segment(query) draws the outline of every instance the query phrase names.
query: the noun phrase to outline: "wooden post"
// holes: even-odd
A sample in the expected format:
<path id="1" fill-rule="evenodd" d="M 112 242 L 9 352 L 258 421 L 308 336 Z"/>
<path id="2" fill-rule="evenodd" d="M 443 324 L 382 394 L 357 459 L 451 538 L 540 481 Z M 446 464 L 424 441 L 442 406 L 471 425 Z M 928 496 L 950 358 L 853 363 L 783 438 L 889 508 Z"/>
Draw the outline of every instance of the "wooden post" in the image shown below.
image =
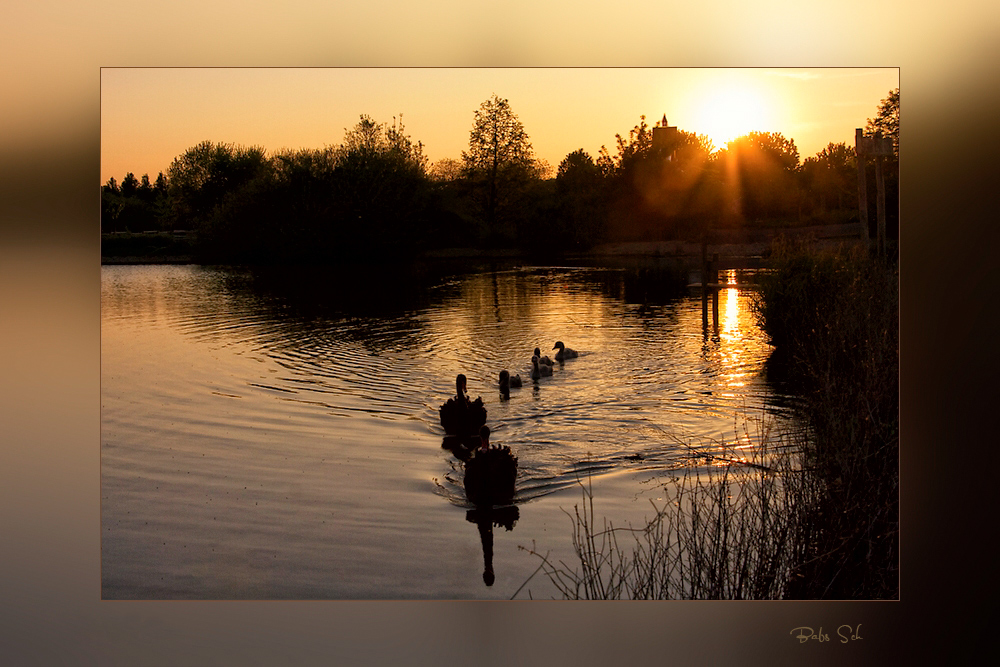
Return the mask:
<path id="1" fill-rule="evenodd" d="M 713 256 L 712 266 L 710 274 L 712 278 L 713 287 L 712 292 L 713 322 L 713 329 L 718 336 L 719 318 L 719 291 L 718 264 L 719 256 L 716 252 Z"/>
<path id="2" fill-rule="evenodd" d="M 702 294 L 702 312 L 703 330 L 707 331 L 708 321 L 708 276 L 709 270 L 708 266 L 707 241 L 703 236 L 702 245 L 702 268 L 701 272 Z"/>
<path id="3" fill-rule="evenodd" d="M 868 218 L 867 213 L 867 186 L 865 176 L 865 160 L 867 156 L 875 156 L 877 199 L 876 203 L 877 213 L 877 251 L 879 255 L 884 255 L 886 251 L 885 191 L 883 173 L 883 158 L 893 155 L 893 146 L 891 138 L 882 137 L 881 132 L 876 132 L 874 137 L 864 137 L 861 128 L 856 128 L 856 153 L 858 168 L 859 194 L 859 210 L 863 232 L 862 237 L 867 249 L 869 245 Z"/>
<path id="4" fill-rule="evenodd" d="M 886 252 L 886 229 L 885 206 L 885 192 L 883 174 L 883 156 L 879 154 L 876 157 L 875 169 L 877 190 L 877 248 L 879 256 L 885 256 Z"/>
<path id="5" fill-rule="evenodd" d="M 866 249 L 868 249 L 870 242 L 868 223 L 867 194 L 865 165 L 866 153 L 863 146 L 864 142 L 862 128 L 856 128 L 856 158 L 858 173 L 858 191 L 859 219 L 862 229 L 862 240 Z"/>

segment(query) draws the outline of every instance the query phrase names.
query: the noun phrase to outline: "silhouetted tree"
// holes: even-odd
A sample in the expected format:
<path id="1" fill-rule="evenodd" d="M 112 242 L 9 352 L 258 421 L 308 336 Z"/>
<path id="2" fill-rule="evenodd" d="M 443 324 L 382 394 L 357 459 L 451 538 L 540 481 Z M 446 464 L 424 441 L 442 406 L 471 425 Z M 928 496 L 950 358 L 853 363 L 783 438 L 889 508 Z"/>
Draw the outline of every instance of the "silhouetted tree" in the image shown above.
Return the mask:
<path id="1" fill-rule="evenodd" d="M 640 115 L 640 122 L 630 130 L 627 138 L 620 134 L 616 134 L 616 142 L 617 152 L 616 156 L 611 156 L 606 146 L 602 144 L 596 164 L 605 176 L 616 176 L 627 170 L 634 162 L 647 156 L 652 147 L 652 132 L 647 123 L 645 115 Z"/>
<path id="2" fill-rule="evenodd" d="M 119 217 L 124 206 L 122 200 L 120 188 L 115 178 L 111 177 L 106 184 L 101 187 L 101 228 L 102 232 L 106 233 L 119 231 Z"/>
<path id="3" fill-rule="evenodd" d="M 880 131 L 883 136 L 892 138 L 895 155 L 898 159 L 899 139 L 899 119 L 900 107 L 899 88 L 890 91 L 887 97 L 880 102 L 875 118 L 868 119 L 865 134 L 870 136 Z"/>
<path id="4" fill-rule="evenodd" d="M 438 182 L 453 182 L 463 177 L 463 164 L 458 160 L 451 158 L 444 158 L 435 162 L 429 170 L 429 176 L 434 180 Z"/>
<path id="5" fill-rule="evenodd" d="M 429 217 L 430 184 L 422 143 L 411 140 L 404 130 L 401 118 L 390 125 L 363 115 L 354 127 L 346 130 L 342 144 L 318 150 L 279 151 L 252 178 L 228 192 L 212 212 L 211 232 L 203 246 L 214 258 L 239 263 L 311 262 L 345 261 L 400 256 L 419 249 Z"/>
<path id="6" fill-rule="evenodd" d="M 616 134 L 616 154 L 612 155 L 606 146 L 602 145 L 595 164 L 604 177 L 608 206 L 607 230 L 610 238 L 617 240 L 647 240 L 659 234 L 663 222 L 656 214 L 647 210 L 644 204 L 638 172 L 649 170 L 640 166 L 648 162 L 659 163 L 660 159 L 652 157 L 652 133 L 644 115 L 640 115 L 640 122 L 631 129 L 627 137 Z"/>
<path id="7" fill-rule="evenodd" d="M 728 143 L 727 148 L 730 152 L 748 150 L 758 153 L 764 157 L 769 164 L 789 173 L 794 171 L 799 165 L 799 154 L 793 139 L 787 139 L 779 132 L 751 132 Z"/>
<path id="8" fill-rule="evenodd" d="M 843 142 L 837 143 L 831 142 L 815 156 L 805 159 L 800 170 L 802 186 L 810 199 L 810 205 L 814 212 L 824 212 L 829 209 L 855 211 L 857 188 L 856 165 L 854 151 Z"/>
<path id="9" fill-rule="evenodd" d="M 751 132 L 730 142 L 717 158 L 718 167 L 724 184 L 727 207 L 740 218 L 751 222 L 781 219 L 787 219 L 797 214 L 800 200 L 796 175 L 799 165 L 799 154 L 793 140 L 787 139 L 779 132 Z"/>
<path id="10" fill-rule="evenodd" d="M 898 176 L 899 138 L 899 121 L 900 107 L 899 88 L 890 91 L 887 97 L 881 100 L 875 117 L 868 119 L 865 130 L 865 136 L 871 136 L 879 132 L 885 137 L 891 138 L 893 142 L 893 156 L 883 159 L 885 198 L 886 232 L 890 239 L 898 238 L 898 228 L 899 224 L 898 213 L 899 180 Z M 866 171 L 868 180 L 868 192 L 876 193 L 874 158 L 868 157 L 869 167 Z M 871 224 L 875 224 L 877 213 L 877 198 L 870 195 L 868 199 L 869 211 L 868 218 Z"/>
<path id="11" fill-rule="evenodd" d="M 556 233 L 565 246 L 576 247 L 587 247 L 601 240 L 606 214 L 603 193 L 604 178 L 600 169 L 589 154 L 581 148 L 570 153 L 560 162 L 556 176 L 556 196 L 557 200 Z"/>
<path id="12" fill-rule="evenodd" d="M 427 176 L 427 160 L 421 143 L 412 141 L 405 133 L 401 117 L 391 125 L 376 122 L 364 114 L 355 127 L 346 132 L 344 142 L 335 152 L 332 182 L 337 222 L 342 231 L 341 241 L 353 247 L 352 252 L 369 253 L 376 250 L 383 252 L 411 252 L 421 239 L 421 223 L 425 220 L 429 193 L 429 180 Z"/>
<path id="13" fill-rule="evenodd" d="M 243 186 L 269 169 L 270 163 L 262 148 L 238 146 L 224 143 L 215 144 L 210 141 L 204 141 L 186 151 L 172 162 L 167 173 L 171 201 L 177 224 L 188 228 L 204 226 L 210 222 L 215 208 L 221 204 L 224 197 L 237 191 Z"/>
<path id="14" fill-rule="evenodd" d="M 485 223 L 481 218 L 481 202 L 477 202 L 475 188 L 472 178 L 463 161 L 450 158 L 443 158 L 432 165 L 428 172 L 431 183 L 433 206 L 436 211 L 435 217 L 428 223 L 427 235 L 436 247 L 471 247 L 479 245 L 485 233 Z"/>
<path id="15" fill-rule="evenodd" d="M 128 172 L 125 176 L 121 184 L 121 194 L 125 197 L 132 197 L 137 193 L 139 186 L 139 181 L 132 172 Z"/>
<path id="16" fill-rule="evenodd" d="M 593 159 L 585 150 L 581 148 L 568 154 L 559 164 L 556 175 L 557 183 L 561 183 L 561 187 L 592 186 L 601 175 L 600 171 Z"/>
<path id="17" fill-rule="evenodd" d="M 692 234 L 714 214 L 717 195 L 712 183 L 709 162 L 713 146 L 706 136 L 677 130 L 667 142 L 653 142 L 654 128 L 649 127 L 643 114 L 627 136 L 616 135 L 617 152 L 614 156 L 603 145 L 596 164 L 605 176 L 608 201 L 608 231 L 612 238 L 620 240 L 661 240 Z"/>
<path id="18" fill-rule="evenodd" d="M 155 230 L 163 229 L 166 225 L 168 209 L 165 192 L 158 192 L 151 184 L 147 175 L 143 175 L 142 179 L 137 179 L 130 171 L 123 180 L 123 186 L 119 187 L 113 176 L 101 189 L 101 232 L 115 232 Z"/>
<path id="19" fill-rule="evenodd" d="M 463 151 L 462 157 L 467 175 L 482 193 L 480 202 L 488 227 L 495 233 L 499 233 L 500 222 L 508 222 L 515 207 L 517 197 L 538 174 L 530 141 L 522 123 L 513 112 L 507 99 L 503 99 L 494 94 L 491 98 L 483 102 L 474 113 L 474 121 L 470 136 L 468 151 Z"/>

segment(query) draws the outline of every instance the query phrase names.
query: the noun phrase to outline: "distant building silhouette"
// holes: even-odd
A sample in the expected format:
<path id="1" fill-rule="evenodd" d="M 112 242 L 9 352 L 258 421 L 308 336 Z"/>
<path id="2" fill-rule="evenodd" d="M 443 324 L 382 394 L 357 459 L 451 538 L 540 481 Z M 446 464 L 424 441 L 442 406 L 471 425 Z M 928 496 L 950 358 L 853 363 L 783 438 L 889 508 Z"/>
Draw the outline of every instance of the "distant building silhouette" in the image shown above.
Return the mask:
<path id="1" fill-rule="evenodd" d="M 654 150 L 662 148 L 669 150 L 672 155 L 677 135 L 677 126 L 669 126 L 665 113 L 662 119 L 657 125 L 652 128 L 652 142 Z"/>

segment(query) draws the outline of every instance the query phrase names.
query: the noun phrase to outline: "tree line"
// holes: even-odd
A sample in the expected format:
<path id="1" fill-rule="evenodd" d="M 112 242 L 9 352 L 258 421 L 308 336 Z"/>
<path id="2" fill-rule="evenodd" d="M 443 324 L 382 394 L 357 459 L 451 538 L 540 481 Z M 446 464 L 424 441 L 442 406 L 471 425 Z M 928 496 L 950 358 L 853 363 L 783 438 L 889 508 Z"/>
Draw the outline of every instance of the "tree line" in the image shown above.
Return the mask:
<path id="1" fill-rule="evenodd" d="M 750 132 L 716 151 L 707 137 L 677 129 L 665 141 L 654 141 L 655 130 L 643 115 L 627 135 L 618 134 L 612 150 L 603 146 L 595 158 L 582 149 L 568 153 L 555 170 L 534 155 L 529 135 L 507 100 L 494 95 L 474 111 L 467 151 L 430 165 L 422 144 L 406 134 L 401 115 L 389 124 L 362 115 L 340 144 L 317 149 L 284 150 L 268 155 L 262 148 L 204 141 L 181 154 L 153 181 L 127 173 L 119 185 L 113 177 L 102 187 L 101 232 L 190 230 L 197 233 L 196 249 L 203 259 L 224 262 L 340 261 L 351 258 L 408 256 L 420 251 L 450 247 L 515 248 L 528 253 L 582 250 L 602 242 L 700 238 L 713 229 L 851 222 L 858 219 L 857 163 L 852 146 L 832 142 L 817 154 L 801 161 L 794 141 L 774 132 Z M 885 165 L 889 236 L 897 229 L 899 89 L 884 98 L 864 131 L 892 137 L 897 154 Z M 869 197 L 869 220 L 874 220 L 875 197 Z M 874 193 L 874 169 L 868 169 L 871 188 Z"/>

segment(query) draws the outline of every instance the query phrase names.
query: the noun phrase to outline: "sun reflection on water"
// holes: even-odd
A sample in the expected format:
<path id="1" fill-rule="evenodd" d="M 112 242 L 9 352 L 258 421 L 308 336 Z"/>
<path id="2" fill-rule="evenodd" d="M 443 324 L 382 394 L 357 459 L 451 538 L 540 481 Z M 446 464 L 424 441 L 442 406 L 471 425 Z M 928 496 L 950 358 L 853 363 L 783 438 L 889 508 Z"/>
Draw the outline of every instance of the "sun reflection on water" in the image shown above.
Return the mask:
<path id="1" fill-rule="evenodd" d="M 739 287 L 730 287 L 720 291 L 720 358 L 723 368 L 722 376 L 728 389 L 739 389 L 745 387 L 749 378 L 754 372 L 748 368 L 748 336 L 753 324 L 747 320 L 752 316 L 745 304 L 746 295 L 741 295 Z M 738 285 L 737 270 L 731 269 L 725 272 L 725 285 Z M 730 397 L 736 394 L 725 394 Z"/>

